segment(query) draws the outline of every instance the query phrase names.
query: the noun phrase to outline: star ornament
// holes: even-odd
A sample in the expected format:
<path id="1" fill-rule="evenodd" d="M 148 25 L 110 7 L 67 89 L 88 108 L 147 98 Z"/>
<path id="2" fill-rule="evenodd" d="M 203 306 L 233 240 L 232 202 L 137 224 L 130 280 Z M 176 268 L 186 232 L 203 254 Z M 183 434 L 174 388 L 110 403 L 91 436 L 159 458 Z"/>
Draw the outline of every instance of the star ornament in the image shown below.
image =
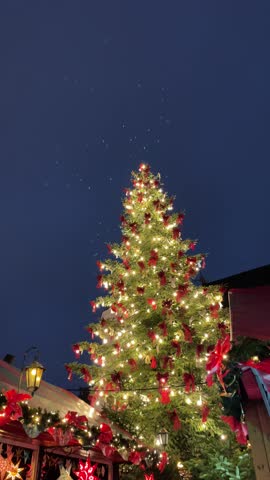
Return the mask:
<path id="1" fill-rule="evenodd" d="M 147 475 L 149 474 L 144 474 L 145 480 L 154 480 L 154 475 L 152 472 L 151 474 Z"/>
<path id="2" fill-rule="evenodd" d="M 97 467 L 97 464 L 96 464 L 92 466 L 90 458 L 88 458 L 84 464 L 80 459 L 79 464 L 79 471 L 75 472 L 74 473 L 78 476 L 79 480 L 98 480 L 98 479 L 94 474 L 95 471 Z"/>
<path id="3" fill-rule="evenodd" d="M 24 469 L 25 468 L 19 468 L 19 463 L 21 462 L 18 462 L 15 466 L 12 462 L 10 468 L 7 472 L 8 476 L 7 474 L 6 480 L 8 479 L 15 480 L 23 480 L 20 474 Z"/>

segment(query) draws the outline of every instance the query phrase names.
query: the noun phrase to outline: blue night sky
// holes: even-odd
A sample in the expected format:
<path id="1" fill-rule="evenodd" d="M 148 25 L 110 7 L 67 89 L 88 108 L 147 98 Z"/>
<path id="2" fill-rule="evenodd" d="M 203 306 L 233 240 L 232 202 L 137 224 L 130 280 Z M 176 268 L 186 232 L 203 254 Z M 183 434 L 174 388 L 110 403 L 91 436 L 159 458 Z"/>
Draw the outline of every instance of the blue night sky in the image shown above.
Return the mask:
<path id="1" fill-rule="evenodd" d="M 21 366 L 24 351 L 33 344 L 40 348 L 42 361 L 47 368 L 46 379 L 67 386 L 64 362 L 74 359 L 70 344 L 88 337 L 83 327 L 92 319 L 88 301 L 96 297 L 96 261 L 106 255 L 105 243 L 120 240 L 119 220 L 123 188 L 129 186 L 130 172 L 143 161 L 150 163 L 153 171 L 161 173 L 166 192 L 176 196 L 175 208 L 186 211 L 184 235 L 199 240 L 197 251 L 209 253 L 205 276 L 209 281 L 269 263 L 269 224 L 270 34 L 270 0 L 253 1 L 111 0 L 84 0 L 30 1 L 13 0 L 0 2 L 0 155 L 1 253 L 0 286 L 2 339 L 0 343 L 0 355 L 15 353 L 17 365 Z"/>

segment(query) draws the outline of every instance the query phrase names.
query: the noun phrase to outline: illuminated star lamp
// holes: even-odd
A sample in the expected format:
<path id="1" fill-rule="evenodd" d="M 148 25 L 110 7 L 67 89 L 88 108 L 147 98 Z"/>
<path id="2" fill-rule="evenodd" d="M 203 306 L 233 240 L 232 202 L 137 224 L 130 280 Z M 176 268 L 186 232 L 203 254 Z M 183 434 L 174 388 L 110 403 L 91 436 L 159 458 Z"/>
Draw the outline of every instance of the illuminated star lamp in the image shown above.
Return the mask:
<path id="1" fill-rule="evenodd" d="M 89 456 L 85 463 L 83 463 L 80 459 L 79 462 L 79 471 L 75 472 L 74 473 L 78 476 L 79 480 L 98 480 L 98 477 L 95 476 L 94 473 L 97 467 L 97 464 L 96 464 L 92 466 L 91 463 L 90 457 Z"/>
<path id="2" fill-rule="evenodd" d="M 19 462 L 15 465 L 12 463 L 9 470 L 7 470 L 7 474 L 6 480 L 8 479 L 15 480 L 22 480 L 22 478 L 20 474 L 20 472 L 24 470 L 24 468 L 19 468 L 19 463 L 21 462 Z"/>

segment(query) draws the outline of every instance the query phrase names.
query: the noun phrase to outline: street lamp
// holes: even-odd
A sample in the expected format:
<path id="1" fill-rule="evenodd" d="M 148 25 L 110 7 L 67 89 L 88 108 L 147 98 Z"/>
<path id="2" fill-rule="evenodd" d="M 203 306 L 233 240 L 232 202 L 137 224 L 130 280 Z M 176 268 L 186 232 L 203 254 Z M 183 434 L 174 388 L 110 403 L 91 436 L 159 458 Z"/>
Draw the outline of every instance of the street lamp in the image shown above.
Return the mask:
<path id="1" fill-rule="evenodd" d="M 21 373 L 21 377 L 25 371 L 26 387 L 27 389 L 33 397 L 35 392 L 40 386 L 41 381 L 45 368 L 38 361 L 39 354 L 39 350 L 35 347 L 30 347 L 24 354 L 24 358 L 23 367 Z M 26 359 L 29 354 L 34 352 L 34 358 L 32 362 L 27 366 L 25 366 Z"/>
<path id="2" fill-rule="evenodd" d="M 166 447 L 168 444 L 168 432 L 164 427 L 158 434 L 158 441 L 160 446 Z"/>

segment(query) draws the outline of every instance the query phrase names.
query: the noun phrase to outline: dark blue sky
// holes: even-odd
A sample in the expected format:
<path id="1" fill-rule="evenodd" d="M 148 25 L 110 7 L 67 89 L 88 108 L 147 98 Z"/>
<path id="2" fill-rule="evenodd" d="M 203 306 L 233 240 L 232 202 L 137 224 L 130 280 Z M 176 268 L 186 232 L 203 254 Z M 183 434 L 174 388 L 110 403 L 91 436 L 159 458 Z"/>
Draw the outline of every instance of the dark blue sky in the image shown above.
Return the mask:
<path id="1" fill-rule="evenodd" d="M 96 297 L 96 261 L 105 253 L 104 242 L 120 239 L 119 220 L 123 187 L 128 186 L 131 170 L 136 169 L 142 160 L 150 163 L 153 170 L 161 173 L 167 191 L 177 196 L 175 207 L 186 210 L 185 235 L 199 240 L 198 250 L 209 253 L 206 277 L 211 280 L 269 263 L 269 221 L 270 33 L 270 0 L 253 1 L 111 0 L 60 0 L 43 2 L 14 0 L 0 3 L 0 118 L 1 286 L 1 334 L 0 354 L 15 353 L 19 366 L 26 348 L 36 344 L 42 352 L 41 359 L 47 368 L 46 379 L 66 385 L 63 363 L 72 359 L 71 345 L 85 336 L 83 328 L 90 320 L 88 300 Z"/>

